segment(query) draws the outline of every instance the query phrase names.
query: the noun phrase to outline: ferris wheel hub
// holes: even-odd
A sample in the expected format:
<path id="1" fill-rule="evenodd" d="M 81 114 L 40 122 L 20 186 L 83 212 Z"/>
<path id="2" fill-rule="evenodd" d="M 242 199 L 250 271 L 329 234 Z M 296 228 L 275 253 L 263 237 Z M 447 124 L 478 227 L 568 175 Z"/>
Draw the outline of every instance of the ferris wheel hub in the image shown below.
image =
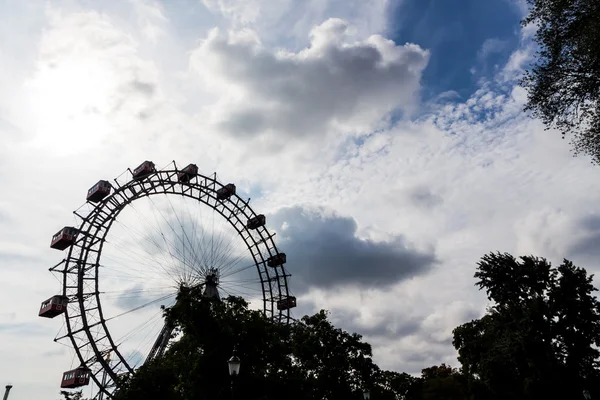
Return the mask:
<path id="1" fill-rule="evenodd" d="M 122 338 L 114 340 L 107 323 L 114 319 L 192 289 L 202 290 L 203 296 L 220 300 L 220 290 L 228 295 L 245 290 L 255 290 L 261 298 L 264 315 L 280 322 L 291 321 L 290 310 L 296 306 L 296 299 L 288 289 L 289 274 L 285 271 L 286 255 L 279 252 L 266 227 L 266 215 L 255 213 L 249 205 L 250 199 L 244 200 L 237 195 L 235 185 L 231 183 L 223 185 L 215 177 L 198 174 L 198 167 L 193 163 L 180 170 L 173 161 L 173 168 L 157 169 L 152 161 L 146 161 L 134 169 L 124 173 L 128 180 L 122 182 L 118 176 L 112 184 L 103 179 L 88 190 L 85 204 L 73 213 L 82 220 L 80 227 L 66 226 L 53 236 L 50 245 L 53 249 L 68 252 L 64 260 L 49 270 L 62 274 L 62 292 L 43 302 L 38 313 L 40 317 L 52 318 L 64 314 L 67 334 L 54 341 L 69 338 L 81 363 L 80 370 L 67 371 L 64 385 L 83 386 L 93 381 L 99 389 L 99 400 L 105 395 L 109 398 L 114 394 L 123 374 L 131 374 L 139 363 L 133 364 L 131 355 L 123 353 Z M 163 285 L 168 281 L 175 284 L 171 293 L 107 318 L 104 314 L 110 306 L 102 308 L 108 292 L 98 290 L 98 276 L 112 270 L 115 277 L 133 276 L 136 271 L 158 271 L 163 273 L 158 281 Z M 227 242 L 227 234 L 215 229 L 213 219 L 212 224 L 209 249 L 209 236 L 203 237 L 205 228 L 185 225 L 178 217 L 185 215 L 202 219 L 202 213 L 193 214 L 168 202 L 167 212 L 163 214 L 152 199 L 167 195 L 166 199 L 180 196 L 184 201 L 193 200 L 211 208 L 214 216 L 221 216 L 242 247 L 245 254 L 233 254 L 235 248 Z M 145 222 L 151 216 L 164 218 L 152 221 L 146 226 L 159 228 L 163 223 L 174 231 L 172 235 L 143 236 L 144 230 L 126 227 L 119 214 L 126 208 L 137 212 L 136 221 Z M 173 328 L 166 321 L 145 361 L 151 360 L 163 354 L 172 337 Z M 105 258 L 113 262 L 125 259 L 129 266 L 122 271 L 100 261 L 105 244 L 124 251 L 116 256 L 109 251 Z M 142 198 L 148 198 L 153 207 L 145 213 L 136 210 L 133 203 Z M 114 222 L 119 223 L 126 235 L 123 241 L 117 236 L 106 238 Z M 141 292 L 150 293 L 158 287 L 124 291 L 130 299 Z M 135 241 L 145 253 L 131 251 L 127 245 Z M 243 272 L 253 266 L 259 274 L 252 279 Z M 249 266 L 238 267 L 235 263 L 249 258 Z M 107 351 L 114 353 L 114 360 L 104 359 Z M 136 332 L 136 328 L 122 337 L 131 338 Z M 181 232 L 175 232 L 172 223 L 181 227 Z M 172 265 L 181 266 L 181 270 L 172 269 Z M 133 263 L 142 261 L 142 268 Z M 162 312 L 170 307 L 161 305 Z"/>
<path id="2" fill-rule="evenodd" d="M 219 290 L 218 292 L 219 277 L 220 273 L 217 268 L 210 268 L 205 276 L 204 287 L 203 295 L 204 297 L 220 299 Z"/>

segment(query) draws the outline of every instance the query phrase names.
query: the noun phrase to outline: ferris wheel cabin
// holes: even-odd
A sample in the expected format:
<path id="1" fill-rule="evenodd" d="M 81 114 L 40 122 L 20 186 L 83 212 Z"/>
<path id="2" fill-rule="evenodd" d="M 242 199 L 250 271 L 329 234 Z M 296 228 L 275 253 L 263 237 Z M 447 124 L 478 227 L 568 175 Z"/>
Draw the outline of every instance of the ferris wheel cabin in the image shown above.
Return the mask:
<path id="1" fill-rule="evenodd" d="M 296 297 L 294 296 L 288 296 L 285 298 L 281 299 L 277 301 L 277 309 L 280 310 L 287 310 L 296 307 Z"/>
<path id="2" fill-rule="evenodd" d="M 266 217 L 262 214 L 260 214 L 255 217 L 251 218 L 247 221 L 246 228 L 249 229 L 256 229 L 265 225 L 266 221 Z"/>
<path id="3" fill-rule="evenodd" d="M 270 267 L 274 267 L 282 265 L 286 263 L 286 254 L 284 253 L 279 253 L 267 259 L 267 265 Z"/>
<path id="4" fill-rule="evenodd" d="M 149 175 L 154 172 L 156 172 L 155 165 L 153 162 L 149 161 L 145 161 L 132 171 L 132 178 L 137 181 L 141 180 L 145 178 Z"/>
<path id="5" fill-rule="evenodd" d="M 218 201 L 219 200 L 224 200 L 229 198 L 235 194 L 236 192 L 236 187 L 234 184 L 230 183 L 220 188 L 216 191 Z"/>
<path id="6" fill-rule="evenodd" d="M 186 183 L 190 181 L 190 179 L 197 175 L 198 173 L 198 169 L 197 165 L 193 164 L 189 164 L 178 173 L 178 181 L 182 183 Z"/>
<path id="7" fill-rule="evenodd" d="M 65 312 L 67 306 L 69 302 L 68 297 L 60 295 L 56 295 L 45 301 L 42 302 L 39 313 L 39 317 L 53 318 Z"/>
<path id="8" fill-rule="evenodd" d="M 52 237 L 51 243 L 50 247 L 54 249 L 63 250 L 73 245 L 76 239 L 78 232 L 77 228 L 71 227 L 64 227 Z"/>
<path id="9" fill-rule="evenodd" d="M 90 202 L 96 203 L 100 201 L 110 194 L 111 190 L 111 186 L 109 182 L 105 180 L 101 180 L 88 190 L 86 200 Z"/>
<path id="10" fill-rule="evenodd" d="M 61 388 L 76 388 L 88 385 L 90 380 L 90 375 L 91 371 L 87 367 L 81 366 L 77 368 L 63 373 L 63 377 L 61 383 Z"/>

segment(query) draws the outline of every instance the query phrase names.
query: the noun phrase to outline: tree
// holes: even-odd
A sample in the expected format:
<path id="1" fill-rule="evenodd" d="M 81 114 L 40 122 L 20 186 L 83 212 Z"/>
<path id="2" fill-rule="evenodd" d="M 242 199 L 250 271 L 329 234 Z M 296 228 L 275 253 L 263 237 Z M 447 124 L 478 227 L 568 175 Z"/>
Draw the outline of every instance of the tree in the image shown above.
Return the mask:
<path id="1" fill-rule="evenodd" d="M 551 398 L 580 398 L 584 388 L 597 393 L 598 372 L 600 352 L 596 349 L 600 344 L 600 303 L 593 295 L 592 276 L 588 276 L 585 270 L 566 260 L 556 269 L 546 259 L 529 256 L 522 257 L 517 260 L 510 254 L 490 253 L 482 258 L 475 275 L 479 289 L 484 289 L 493 304 L 483 318 L 463 324 L 455 329 L 453 343 L 458 352 L 463 374 L 480 380 L 490 391 L 494 398 L 528 399 Z"/>
<path id="2" fill-rule="evenodd" d="M 312 316 L 305 316 L 299 322 L 289 325 L 276 323 L 264 317 L 262 313 L 248 309 L 248 305 L 242 298 L 230 297 L 224 302 L 203 297 L 199 289 L 180 292 L 175 307 L 166 311 L 166 317 L 182 337 L 170 347 L 163 356 L 144 365 L 131 377 L 125 380 L 115 400 L 127 400 L 161 398 L 169 400 L 192 399 L 230 399 L 230 380 L 226 363 L 235 346 L 242 362 L 240 375 L 235 379 L 235 388 L 243 392 L 243 398 L 264 400 L 285 398 L 292 400 L 330 399 L 337 400 L 361 399 L 364 388 L 372 387 L 385 399 L 395 399 L 394 373 L 379 370 L 372 360 L 371 346 L 363 341 L 361 336 L 334 327 L 327 318 L 327 313 L 322 311 Z M 382 382 L 383 377 L 390 378 L 390 382 Z"/>
<path id="3" fill-rule="evenodd" d="M 472 400 L 487 399 L 479 381 L 475 379 L 470 383 L 468 376 L 455 368 L 442 364 L 422 369 L 420 377 L 415 377 L 408 374 L 389 371 L 378 371 L 377 385 L 372 392 L 372 399 L 391 400 Z"/>
<path id="4" fill-rule="evenodd" d="M 362 341 L 362 337 L 355 333 L 351 334 L 333 326 L 327 318 L 327 313 L 323 310 L 314 315 L 302 317 L 300 324 L 296 324 L 292 327 L 291 344 L 291 355 L 294 360 L 294 366 L 302 375 L 311 394 L 308 398 L 347 399 L 362 393 L 376 370 L 376 366 L 372 361 L 372 351 L 370 345 Z"/>
<path id="5" fill-rule="evenodd" d="M 82 390 L 71 392 L 62 390 L 61 392 L 60 390 L 60 395 L 63 396 L 64 400 L 86 400 L 84 399 L 83 399 Z"/>
<path id="6" fill-rule="evenodd" d="M 375 384 L 369 388 L 372 394 L 373 399 L 390 400 L 416 400 L 420 399 L 421 379 L 405 373 L 400 373 L 392 371 L 387 371 L 376 369 L 374 379 Z"/>
<path id="7" fill-rule="evenodd" d="M 266 395 L 268 391 L 275 390 L 281 387 L 280 379 L 272 379 L 271 385 L 266 387 L 264 380 L 271 378 L 279 371 L 283 371 L 281 378 L 287 378 L 287 383 L 293 386 L 293 371 L 285 364 L 289 361 L 286 356 L 289 352 L 286 342 L 287 327 L 273 323 L 263 317 L 261 313 L 247 309 L 247 305 L 241 298 L 230 298 L 225 302 L 203 298 L 200 289 L 193 289 L 179 293 L 176 306 L 166 312 L 166 317 L 183 336 L 162 357 L 146 364 L 123 384 L 123 388 L 117 398 L 122 399 L 142 399 L 152 395 L 168 399 L 229 399 L 230 383 L 226 362 L 232 354 L 233 348 L 236 347 L 238 356 L 243 360 L 242 372 L 236 381 L 237 386 L 243 388 L 245 398 L 251 399 Z"/>
<path id="8" fill-rule="evenodd" d="M 572 133 L 572 144 L 576 154 L 586 154 L 591 156 L 594 163 L 600 164 L 600 53 L 597 48 L 600 41 L 600 3 L 596 0 L 526 0 L 531 8 L 528 16 L 522 21 L 522 25 L 535 24 L 538 28 L 535 39 L 540 48 L 537 54 L 537 60 L 525 75 L 521 82 L 528 92 L 528 102 L 525 108 L 544 122 L 547 128 L 556 127 L 564 134 Z"/>
<path id="9" fill-rule="evenodd" d="M 468 388 L 467 381 L 464 375 L 457 370 L 442 363 L 440 366 L 433 366 L 422 370 L 422 380 L 421 391 L 423 400 L 464 400 L 468 398 Z"/>

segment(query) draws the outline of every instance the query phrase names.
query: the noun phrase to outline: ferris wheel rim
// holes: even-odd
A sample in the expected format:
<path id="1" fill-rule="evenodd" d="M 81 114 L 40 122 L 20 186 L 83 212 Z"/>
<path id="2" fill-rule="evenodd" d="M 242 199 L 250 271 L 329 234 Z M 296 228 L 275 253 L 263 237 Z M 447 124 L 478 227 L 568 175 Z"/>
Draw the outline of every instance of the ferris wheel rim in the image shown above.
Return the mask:
<path id="1" fill-rule="evenodd" d="M 245 201 L 235 193 L 225 200 L 219 200 L 216 195 L 217 189 L 226 186 L 217 180 L 215 173 L 213 178 L 196 172 L 188 182 L 180 182 L 177 175 L 182 172 L 173 161 L 173 169 L 156 170 L 139 180 L 132 177 L 128 182 L 121 184 L 115 179 L 117 186 L 110 195 L 92 207 L 92 211 L 86 217 L 74 212 L 82 220 L 79 229 L 79 235 L 74 245 L 69 249 L 63 270 L 63 295 L 73 298 L 73 294 L 68 294 L 68 274 L 73 274 L 72 269 L 76 267 L 77 281 L 76 296 L 80 314 L 72 317 L 67 309 L 65 314 L 67 334 L 82 365 L 99 362 L 100 368 L 91 377 L 99 389 L 107 395 L 111 395 L 104 383 L 100 381 L 98 375 L 103 371 L 109 374 L 112 381 L 116 383 L 117 379 L 115 371 L 117 365 L 122 364 L 130 372 L 134 371 L 119 350 L 111 335 L 102 311 L 102 304 L 98 287 L 98 271 L 106 237 L 118 215 L 136 200 L 160 194 L 182 196 L 203 203 L 221 216 L 242 239 L 250 253 L 260 279 L 263 301 L 262 312 L 271 318 L 287 322 L 291 320 L 290 309 L 276 310 L 275 305 L 278 299 L 290 296 L 288 281 L 289 275 L 282 265 L 267 267 L 268 258 L 281 254 L 265 225 L 256 230 L 258 238 L 246 227 L 246 223 L 241 218 L 249 219 L 258 215 L 249 204 L 250 199 Z M 88 320 L 86 301 L 94 295 L 100 321 L 91 324 Z M 83 281 L 88 271 L 93 271 L 94 293 L 83 293 Z M 119 361 L 112 368 L 104 358 L 108 352 L 115 354 Z M 106 337 L 94 338 L 90 328 L 100 325 Z M 92 359 L 84 357 L 81 350 L 84 346 L 90 346 L 93 354 Z M 96 343 L 107 338 L 110 349 L 100 350 Z M 84 332 L 87 342 L 83 345 L 77 344 L 76 335 Z M 87 261 L 91 251 L 96 253 L 95 263 L 90 266 Z M 80 318 L 82 326 L 75 329 L 71 321 L 76 318 Z M 78 257 L 72 256 L 77 243 L 80 249 Z M 110 204 L 115 207 L 107 214 L 105 207 Z M 265 252 L 259 251 L 264 243 Z M 193 195 L 195 189 L 199 196 Z M 98 244 L 97 250 L 91 249 Z M 104 211 L 104 219 L 100 217 Z M 88 234 L 93 230 L 93 235 Z"/>

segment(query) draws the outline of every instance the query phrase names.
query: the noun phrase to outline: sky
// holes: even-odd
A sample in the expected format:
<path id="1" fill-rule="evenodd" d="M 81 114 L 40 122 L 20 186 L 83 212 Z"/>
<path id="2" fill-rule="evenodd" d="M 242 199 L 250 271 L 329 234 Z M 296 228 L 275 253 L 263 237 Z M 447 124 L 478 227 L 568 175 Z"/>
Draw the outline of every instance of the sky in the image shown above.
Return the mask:
<path id="1" fill-rule="evenodd" d="M 573 157 L 567 141 L 523 112 L 527 94 L 517 81 L 534 55 L 533 28 L 518 24 L 527 11 L 522 0 L 424 0 L 223 0 L 35 1 L 1 0 L 0 5 L 0 233 L 1 302 L 0 317 L 0 381 L 14 384 L 10 399 L 57 399 L 62 372 L 74 365 L 72 348 L 53 341 L 63 321 L 38 318 L 40 303 L 60 290 L 60 284 L 48 270 L 65 256 L 49 247 L 50 237 L 63 226 L 78 223 L 72 212 L 85 202 L 85 192 L 99 179 L 112 179 L 148 159 L 160 166 L 195 163 L 206 176 L 216 171 L 220 181 L 236 183 L 239 194 L 250 198 L 254 209 L 265 214 L 279 248 L 287 254 L 291 291 L 299 298 L 295 316 L 327 309 L 335 325 L 362 334 L 373 347 L 375 362 L 384 368 L 418 374 L 422 368 L 443 362 L 458 367 L 451 329 L 484 314 L 488 299 L 473 285 L 477 260 L 490 251 L 545 257 L 555 264 L 566 258 L 596 274 L 600 257 L 600 170 L 584 157 Z M 138 234 L 148 227 L 131 213 L 129 222 Z M 141 281 L 124 287 L 132 291 L 144 282 L 144 275 L 127 272 Z M 125 330 L 137 323 L 132 316 L 114 328 Z"/>

